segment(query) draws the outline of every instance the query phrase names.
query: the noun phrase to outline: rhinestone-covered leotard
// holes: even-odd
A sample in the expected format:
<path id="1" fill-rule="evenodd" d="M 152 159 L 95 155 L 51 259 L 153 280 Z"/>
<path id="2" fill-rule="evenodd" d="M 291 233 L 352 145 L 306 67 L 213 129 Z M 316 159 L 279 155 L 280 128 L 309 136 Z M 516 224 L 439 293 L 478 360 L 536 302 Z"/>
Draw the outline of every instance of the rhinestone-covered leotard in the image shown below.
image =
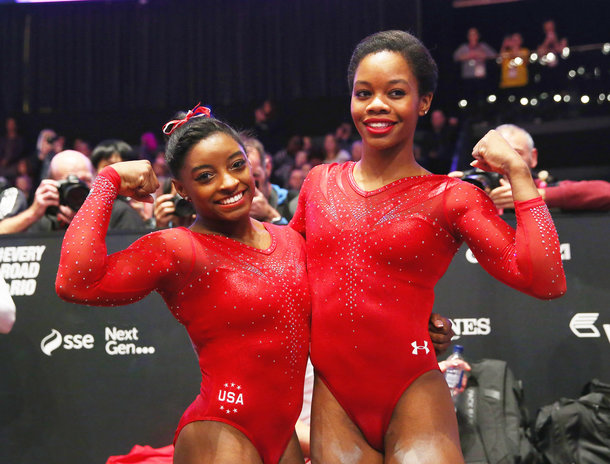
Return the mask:
<path id="1" fill-rule="evenodd" d="M 118 183 L 112 172 L 102 171 L 95 182 L 90 195 L 70 225 L 65 235 L 56 285 L 59 294 L 68 300 L 93 305 L 122 305 L 138 300 L 155 290 L 159 292 L 176 318 L 185 326 L 198 356 L 202 377 L 200 393 L 182 417 L 175 438 L 187 423 L 202 420 L 220 421 L 237 428 L 247 436 L 257 449 L 265 464 L 278 463 L 294 431 L 294 426 L 301 410 L 304 377 L 309 346 L 310 297 L 305 264 L 305 246 L 302 237 L 290 228 L 264 224 L 273 239 L 269 249 L 260 250 L 222 236 L 199 234 L 184 228 L 157 231 L 140 238 L 125 250 L 106 256 L 105 235 Z"/>
<path id="2" fill-rule="evenodd" d="M 353 177 L 354 162 L 340 165 L 318 166 L 311 171 L 302 187 L 298 208 L 290 225 L 306 237 L 308 272 L 312 294 L 312 361 L 317 373 L 374 448 L 383 451 L 383 438 L 396 403 L 406 388 L 421 374 L 438 367 L 428 332 L 428 323 L 434 300 L 434 286 L 444 273 L 462 241 L 466 241 L 481 265 L 493 276 L 511 286 L 539 298 L 554 298 L 565 292 L 565 281 L 556 232 L 548 210 L 540 198 L 516 204 L 517 226 L 516 231 L 499 217 L 493 204 L 482 190 L 459 180 L 437 175 L 403 178 L 376 190 L 367 192 L 358 187 Z"/>

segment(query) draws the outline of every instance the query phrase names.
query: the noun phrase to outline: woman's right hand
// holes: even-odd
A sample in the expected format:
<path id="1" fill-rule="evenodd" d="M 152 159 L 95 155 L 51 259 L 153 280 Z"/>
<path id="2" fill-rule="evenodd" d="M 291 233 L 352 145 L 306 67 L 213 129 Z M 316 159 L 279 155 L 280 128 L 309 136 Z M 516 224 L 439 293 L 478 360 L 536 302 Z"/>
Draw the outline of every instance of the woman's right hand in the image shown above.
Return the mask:
<path id="1" fill-rule="evenodd" d="M 143 202 L 153 203 L 154 200 L 151 194 L 155 192 L 159 187 L 159 183 L 151 164 L 148 160 L 137 160 L 133 161 L 121 162 L 112 164 L 112 168 L 118 173 L 121 179 L 121 184 L 118 193 L 120 195 L 130 197 Z"/>

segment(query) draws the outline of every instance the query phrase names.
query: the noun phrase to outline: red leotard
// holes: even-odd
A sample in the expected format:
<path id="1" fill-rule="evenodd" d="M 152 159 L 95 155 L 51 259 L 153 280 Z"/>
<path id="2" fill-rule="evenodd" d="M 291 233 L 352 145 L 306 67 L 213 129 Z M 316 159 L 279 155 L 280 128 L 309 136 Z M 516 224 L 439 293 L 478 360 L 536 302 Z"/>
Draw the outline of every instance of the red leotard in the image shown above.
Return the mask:
<path id="1" fill-rule="evenodd" d="M 175 438 L 186 424 L 200 420 L 211 420 L 227 423 L 243 432 L 256 447 L 265 464 L 278 462 L 292 435 L 302 406 L 303 384 L 309 345 L 310 298 L 305 265 L 305 245 L 301 236 L 289 228 L 265 224 L 272 238 L 271 246 L 263 251 L 222 236 L 200 234 L 181 228 L 153 232 L 139 239 L 127 249 L 107 256 L 105 238 L 113 201 L 117 193 L 116 172 L 105 172 L 97 177 L 90 195 L 72 222 L 65 235 L 56 286 L 62 298 L 92 305 L 120 305 L 139 300 L 155 289 L 159 292 L 176 318 L 186 327 L 198 356 L 202 377 L 200 393 L 181 418 Z"/>
<path id="2" fill-rule="evenodd" d="M 444 273 L 464 239 L 483 267 L 496 278 L 517 289 L 541 298 L 555 298 L 565 291 L 565 281 L 555 229 L 547 209 L 540 198 L 515 204 L 518 224 L 516 231 L 500 219 L 493 204 L 482 190 L 459 180 L 437 175 L 403 178 L 376 190 L 367 192 L 358 187 L 353 177 L 354 163 L 316 167 L 308 176 L 301 190 L 298 208 L 290 226 L 306 236 L 308 272 L 312 294 L 312 361 L 318 374 L 373 447 L 382 452 L 384 436 L 396 403 L 406 388 L 420 375 L 439 366 L 428 333 L 428 322 L 434 299 L 434 286 Z"/>

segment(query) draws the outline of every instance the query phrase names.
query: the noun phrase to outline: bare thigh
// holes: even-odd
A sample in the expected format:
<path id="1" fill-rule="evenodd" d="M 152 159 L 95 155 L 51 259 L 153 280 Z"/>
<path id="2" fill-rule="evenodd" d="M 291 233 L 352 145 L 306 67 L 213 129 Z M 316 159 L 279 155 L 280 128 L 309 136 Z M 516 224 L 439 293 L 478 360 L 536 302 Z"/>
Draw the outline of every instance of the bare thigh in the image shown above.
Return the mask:
<path id="1" fill-rule="evenodd" d="M 296 433 L 294 433 L 284 452 L 278 464 L 304 464 L 304 457 Z"/>
<path id="2" fill-rule="evenodd" d="M 395 408 L 385 436 L 385 464 L 405 464 L 409 463 L 428 464 L 459 464 L 464 462 L 460 446 L 456 417 L 452 400 L 444 378 L 439 371 L 434 370 L 424 374 L 414 381 L 405 391 L 399 400 Z"/>
<path id="3" fill-rule="evenodd" d="M 174 464 L 233 464 L 237 462 L 247 464 L 263 464 L 257 450 L 247 437 L 237 429 L 225 423 L 214 421 L 196 421 L 186 425 L 181 431 L 176 442 L 173 461 Z"/>
<path id="4" fill-rule="evenodd" d="M 311 427 L 311 458 L 313 464 L 382 464 L 383 456 L 368 444 L 362 433 L 349 417 L 324 383 L 316 377 L 314 385 L 312 404 Z"/>
<path id="5" fill-rule="evenodd" d="M 233 464 L 238 462 L 245 464 L 262 464 L 262 460 L 257 450 L 250 440 L 239 430 L 225 423 L 214 421 L 197 421 L 186 425 L 180 433 L 174 451 L 173 464 Z M 278 464 L 304 464 L 304 458 L 300 448 L 297 436 L 294 432 Z"/>

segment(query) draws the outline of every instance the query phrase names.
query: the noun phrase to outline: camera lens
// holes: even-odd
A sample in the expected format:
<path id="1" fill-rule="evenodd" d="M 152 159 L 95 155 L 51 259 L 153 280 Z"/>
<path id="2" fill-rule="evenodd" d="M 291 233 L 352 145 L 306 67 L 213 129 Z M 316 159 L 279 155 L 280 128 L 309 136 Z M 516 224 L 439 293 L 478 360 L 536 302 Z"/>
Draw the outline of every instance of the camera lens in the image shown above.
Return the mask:
<path id="1" fill-rule="evenodd" d="M 175 208 L 174 214 L 179 217 L 189 217 L 195 213 L 194 209 L 191 203 L 180 196 L 177 195 L 172 198 Z"/>
<path id="2" fill-rule="evenodd" d="M 58 189 L 60 197 L 60 203 L 69 207 L 74 211 L 78 211 L 84 202 L 89 192 L 89 187 L 74 174 L 69 174 L 65 180 L 59 181 Z"/>
<path id="3" fill-rule="evenodd" d="M 75 211 L 78 211 L 83 204 L 89 192 L 89 190 L 86 186 L 82 185 L 74 185 L 66 188 L 64 192 L 64 198 L 65 204 Z"/>
<path id="4" fill-rule="evenodd" d="M 489 172 L 481 170 L 470 170 L 464 172 L 464 175 L 460 178 L 464 181 L 472 184 L 487 192 L 491 191 L 500 185 L 500 180 L 501 176 L 497 173 L 493 172 Z"/>

